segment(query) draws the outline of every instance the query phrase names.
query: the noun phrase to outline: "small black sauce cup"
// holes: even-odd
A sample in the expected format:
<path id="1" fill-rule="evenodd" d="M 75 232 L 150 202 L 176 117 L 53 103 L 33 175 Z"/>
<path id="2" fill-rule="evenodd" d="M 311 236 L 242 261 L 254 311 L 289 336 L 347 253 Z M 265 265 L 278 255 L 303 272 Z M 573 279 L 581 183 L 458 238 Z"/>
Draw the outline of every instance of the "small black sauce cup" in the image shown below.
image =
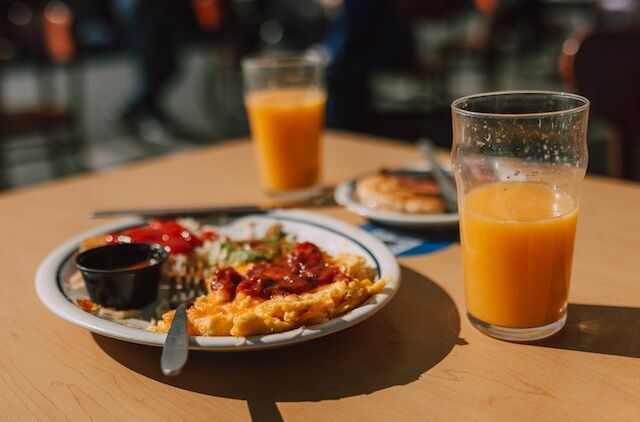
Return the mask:
<path id="1" fill-rule="evenodd" d="M 168 253 L 162 246 L 155 244 L 133 243 L 122 243 L 95 248 L 80 253 L 76 258 L 76 265 L 82 274 L 89 294 L 93 302 L 102 306 L 114 308 L 118 310 L 142 308 L 152 302 L 156 298 L 162 273 L 162 266 L 168 257 Z"/>

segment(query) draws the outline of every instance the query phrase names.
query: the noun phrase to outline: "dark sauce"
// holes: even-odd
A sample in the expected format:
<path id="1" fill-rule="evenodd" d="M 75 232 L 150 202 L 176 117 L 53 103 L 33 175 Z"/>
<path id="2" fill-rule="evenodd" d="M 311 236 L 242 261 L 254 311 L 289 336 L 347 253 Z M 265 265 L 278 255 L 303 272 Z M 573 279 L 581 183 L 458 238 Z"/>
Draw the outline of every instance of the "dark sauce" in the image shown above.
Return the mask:
<path id="1" fill-rule="evenodd" d="M 244 277 L 237 273 L 233 268 L 227 267 L 217 270 L 211 285 L 212 290 L 221 290 L 226 292 L 232 300 L 238 291 L 253 297 L 267 299 L 276 296 L 305 293 L 319 286 L 329 284 L 339 280 L 345 280 L 349 277 L 340 271 L 338 266 L 328 263 L 317 246 L 311 242 L 297 243 L 287 255 L 272 263 L 260 263 L 252 267 Z"/>
<path id="2" fill-rule="evenodd" d="M 145 268 L 156 264 L 160 261 L 159 260 L 155 258 L 151 258 L 149 259 L 141 260 L 141 261 L 121 266 L 117 266 L 112 270 L 124 271 L 129 270 L 133 270 Z"/>

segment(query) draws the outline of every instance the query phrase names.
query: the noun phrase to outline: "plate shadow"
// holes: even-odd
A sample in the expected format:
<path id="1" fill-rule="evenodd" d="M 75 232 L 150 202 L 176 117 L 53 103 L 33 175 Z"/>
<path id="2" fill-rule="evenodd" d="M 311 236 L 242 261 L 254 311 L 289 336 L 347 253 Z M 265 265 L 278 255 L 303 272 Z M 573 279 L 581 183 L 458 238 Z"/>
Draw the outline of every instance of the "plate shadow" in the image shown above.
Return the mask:
<path id="1" fill-rule="evenodd" d="M 413 382 L 447 356 L 456 344 L 464 344 L 459 340 L 460 324 L 459 313 L 451 297 L 435 283 L 417 272 L 403 267 L 401 287 L 391 302 L 373 317 L 347 330 L 301 344 L 278 349 L 259 351 L 247 351 L 243 353 L 191 351 L 188 362 L 181 374 L 172 378 L 164 377 L 159 368 L 161 348 L 133 344 L 93 334 L 95 341 L 104 352 L 123 365 L 147 377 L 179 388 L 215 396 L 247 400 L 254 420 L 280 420 L 275 403 L 280 402 L 329 400 L 369 393 L 398 385 L 404 385 Z"/>

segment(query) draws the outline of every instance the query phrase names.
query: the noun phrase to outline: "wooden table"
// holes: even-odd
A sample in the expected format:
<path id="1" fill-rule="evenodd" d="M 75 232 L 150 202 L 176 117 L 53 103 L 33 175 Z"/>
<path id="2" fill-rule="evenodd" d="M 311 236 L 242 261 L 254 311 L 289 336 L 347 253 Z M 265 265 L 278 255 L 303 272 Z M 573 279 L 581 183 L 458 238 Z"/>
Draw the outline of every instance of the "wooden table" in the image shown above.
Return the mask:
<path id="1" fill-rule="evenodd" d="M 65 239 L 104 222 L 85 218 L 90 209 L 135 206 L 228 204 L 255 201 L 259 194 L 251 149 L 247 142 L 233 142 L 11 192 L 0 195 L 0 218 L 3 222 L 0 249 L 4 271 L 0 284 L 0 420 L 250 420 L 320 421 L 331 420 L 617 420 L 640 421 L 640 185 L 590 177 L 585 184 L 576 246 L 568 325 L 561 335 L 536 345 L 513 344 L 492 339 L 473 329 L 465 317 L 460 251 L 457 244 L 433 254 L 401 259 L 403 283 L 397 296 L 385 309 L 369 320 L 349 330 L 298 346 L 265 352 L 225 353 L 192 352 L 184 373 L 175 378 L 163 378 L 159 368 L 160 349 L 135 345 L 91 334 L 54 316 L 38 301 L 34 289 L 34 272 L 45 255 Z M 398 165 L 420 161 L 419 153 L 408 146 L 357 136 L 335 133 L 327 135 L 325 181 L 334 183 L 383 165 Z M 363 220 L 338 207 L 321 211 L 357 224 Z"/>

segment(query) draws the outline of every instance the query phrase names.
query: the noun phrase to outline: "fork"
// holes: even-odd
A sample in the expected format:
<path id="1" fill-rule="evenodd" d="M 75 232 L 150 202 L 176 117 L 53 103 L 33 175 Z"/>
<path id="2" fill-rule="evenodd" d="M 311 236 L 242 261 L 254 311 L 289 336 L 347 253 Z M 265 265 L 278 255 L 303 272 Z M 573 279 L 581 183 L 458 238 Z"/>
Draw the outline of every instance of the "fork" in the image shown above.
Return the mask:
<path id="1" fill-rule="evenodd" d="M 206 286 L 204 265 L 201 261 L 194 265 L 187 265 L 183 271 L 177 272 L 173 272 L 169 275 L 168 292 L 168 304 L 171 309 L 176 309 L 182 304 L 192 304 L 198 296 L 203 295 L 208 293 Z"/>
<path id="2" fill-rule="evenodd" d="M 172 273 L 169 278 L 169 290 L 168 299 L 170 308 L 176 309 L 171 325 L 164 343 L 161 358 L 161 367 L 162 371 L 165 376 L 173 376 L 178 375 L 186 363 L 188 358 L 188 347 L 189 343 L 188 324 L 186 310 L 199 295 L 207 293 L 204 272 L 204 265 L 200 263 L 195 267 L 191 266 L 186 268 L 185 272 L 177 273 Z"/>

